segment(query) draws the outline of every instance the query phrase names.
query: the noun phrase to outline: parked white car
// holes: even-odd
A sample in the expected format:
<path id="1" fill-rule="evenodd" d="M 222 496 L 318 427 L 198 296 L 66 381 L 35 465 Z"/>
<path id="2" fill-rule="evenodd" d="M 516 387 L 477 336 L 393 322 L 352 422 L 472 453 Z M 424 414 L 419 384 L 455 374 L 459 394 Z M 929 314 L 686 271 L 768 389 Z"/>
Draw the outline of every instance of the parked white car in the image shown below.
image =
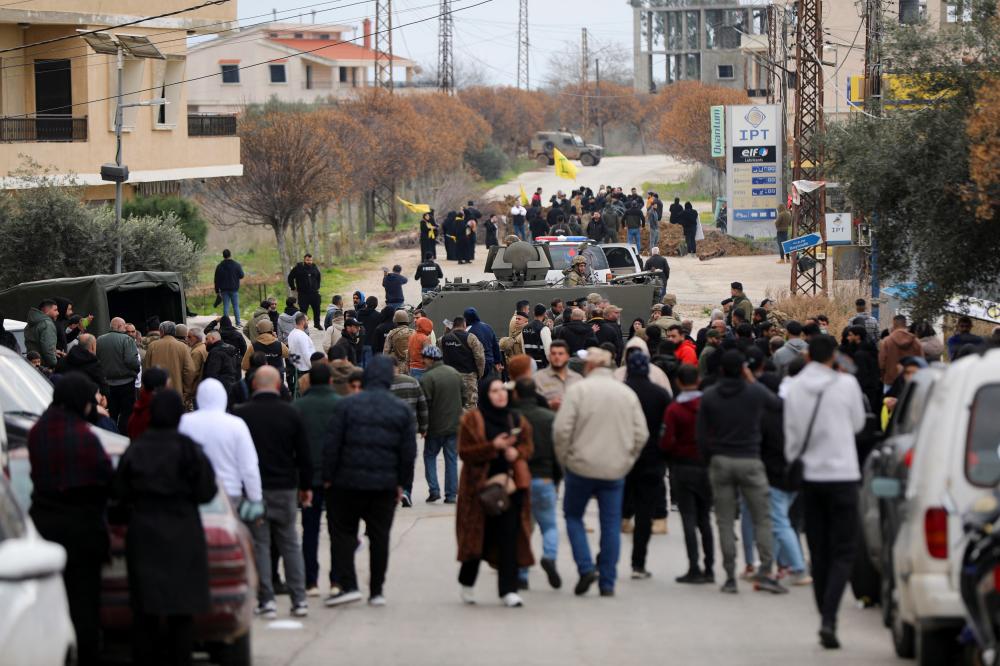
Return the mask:
<path id="1" fill-rule="evenodd" d="M 612 275 L 608 260 L 600 246 L 585 236 L 544 236 L 535 238 L 535 242 L 544 243 L 548 245 L 552 262 L 552 269 L 547 272 L 546 279 L 548 284 L 562 284 L 567 276 L 563 271 L 569 268 L 572 260 L 577 254 L 581 254 L 587 258 L 589 270 L 593 276 L 595 283 L 608 283 Z"/>
<path id="2" fill-rule="evenodd" d="M 13 334 L 18 343 L 20 351 L 23 355 L 26 353 L 24 338 L 24 332 L 27 325 L 26 322 L 13 319 L 3 319 L 3 329 Z"/>
<path id="3" fill-rule="evenodd" d="M 956 574 L 962 558 L 960 511 L 972 504 L 974 499 L 1000 482 L 1000 349 L 981 355 L 968 356 L 950 365 L 933 386 L 916 434 L 912 466 L 904 489 L 898 479 L 877 479 L 872 482 L 875 494 L 886 499 L 903 495 L 903 517 L 892 553 L 894 588 L 891 601 L 896 605 L 892 627 L 894 645 L 900 657 L 916 657 L 920 666 L 951 663 L 958 648 L 957 636 L 965 621 Z"/>
<path id="4" fill-rule="evenodd" d="M 76 641 L 74 629 L 70 619 L 66 594 L 61 574 L 66 564 L 66 553 L 62 547 L 42 539 L 16 500 L 5 478 L 0 475 L 0 656 L 2 663 L 47 666 L 59 666 L 75 663 Z"/>

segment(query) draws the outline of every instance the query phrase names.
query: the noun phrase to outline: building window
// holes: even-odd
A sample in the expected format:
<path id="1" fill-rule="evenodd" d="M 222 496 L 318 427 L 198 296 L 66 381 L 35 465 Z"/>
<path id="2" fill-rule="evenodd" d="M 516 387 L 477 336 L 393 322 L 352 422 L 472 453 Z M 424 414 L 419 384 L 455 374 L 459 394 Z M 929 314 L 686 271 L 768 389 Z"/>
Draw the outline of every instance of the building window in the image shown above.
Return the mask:
<path id="1" fill-rule="evenodd" d="M 735 49 L 740 48 L 742 34 L 747 32 L 747 25 L 746 12 L 741 9 L 733 9 L 729 10 L 705 10 L 705 34 L 706 38 L 705 49 Z"/>
<path id="2" fill-rule="evenodd" d="M 330 34 L 328 33 L 321 33 L 318 35 L 318 39 L 323 40 L 330 40 L 331 38 Z"/>
<path id="3" fill-rule="evenodd" d="M 304 38 L 304 34 L 302 33 L 293 33 L 293 37 L 296 39 L 302 39 Z"/>
<path id="4" fill-rule="evenodd" d="M 755 8 L 751 10 L 751 32 L 755 35 L 767 35 L 767 8 Z"/>
<path id="5" fill-rule="evenodd" d="M 278 83 L 282 84 L 287 83 L 286 72 L 286 68 L 284 64 L 271 64 L 269 67 L 270 82 L 273 84 Z"/>
<path id="6" fill-rule="evenodd" d="M 176 126 L 180 113 L 182 82 L 184 78 L 185 62 L 183 58 L 170 57 L 169 59 L 160 61 L 153 61 L 153 71 L 155 84 L 161 98 L 166 100 L 167 104 L 153 107 L 156 125 L 167 128 Z"/>
<path id="7" fill-rule="evenodd" d="M 349 68 L 345 67 L 339 67 L 339 83 L 345 83 L 349 82 Z"/>
<path id="8" fill-rule="evenodd" d="M 734 65 L 717 65 L 717 78 L 720 79 L 730 80 L 734 79 Z"/>
<path id="9" fill-rule="evenodd" d="M 673 51 L 681 50 L 683 48 L 682 39 L 683 35 L 682 28 L 682 19 L 683 13 L 679 11 L 666 12 L 667 49 Z"/>
<path id="10" fill-rule="evenodd" d="M 700 64 L 700 54 L 694 53 L 688 53 L 686 56 L 686 67 L 685 78 L 691 80 L 697 81 L 701 79 Z"/>
<path id="11" fill-rule="evenodd" d="M 239 66 L 235 64 L 221 64 L 222 83 L 227 84 L 240 84 L 240 73 Z"/>
<path id="12" fill-rule="evenodd" d="M 787 82 L 787 89 L 791 90 L 797 88 L 797 84 L 798 76 L 797 71 L 788 71 L 786 80 Z"/>
<path id="13" fill-rule="evenodd" d="M 685 48 L 699 50 L 700 48 L 699 38 L 700 34 L 700 11 L 685 11 L 686 31 L 686 41 Z"/>
<path id="14" fill-rule="evenodd" d="M 269 35 L 270 38 L 276 38 L 278 37 L 278 33 L 274 32 L 270 32 Z"/>

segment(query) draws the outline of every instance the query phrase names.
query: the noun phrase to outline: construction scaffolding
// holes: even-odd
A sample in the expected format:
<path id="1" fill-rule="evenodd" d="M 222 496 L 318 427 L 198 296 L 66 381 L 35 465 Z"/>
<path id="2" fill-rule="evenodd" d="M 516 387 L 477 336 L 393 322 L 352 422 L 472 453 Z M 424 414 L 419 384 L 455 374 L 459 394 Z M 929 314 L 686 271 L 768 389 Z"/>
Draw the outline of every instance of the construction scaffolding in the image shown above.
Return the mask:
<path id="1" fill-rule="evenodd" d="M 818 139 L 824 130 L 823 99 L 823 68 L 821 60 L 824 38 L 822 26 L 822 0 L 797 0 L 796 53 L 797 80 L 793 140 L 794 144 L 792 180 L 821 181 L 823 172 L 823 148 Z M 790 293 L 814 295 L 819 292 L 825 294 L 827 290 L 827 272 L 825 230 L 825 187 L 820 187 L 811 192 L 799 194 L 799 202 L 794 208 L 791 238 L 817 232 L 822 238 L 820 245 L 797 252 L 791 266 Z"/>

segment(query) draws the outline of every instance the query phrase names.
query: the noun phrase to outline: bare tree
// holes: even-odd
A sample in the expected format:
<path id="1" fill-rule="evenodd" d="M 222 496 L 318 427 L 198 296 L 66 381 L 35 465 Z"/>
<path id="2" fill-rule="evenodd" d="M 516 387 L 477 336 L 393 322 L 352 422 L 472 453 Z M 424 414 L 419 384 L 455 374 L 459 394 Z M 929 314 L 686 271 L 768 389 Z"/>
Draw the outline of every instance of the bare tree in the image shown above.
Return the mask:
<path id="1" fill-rule="evenodd" d="M 634 79 L 632 50 L 616 42 L 609 42 L 603 45 L 591 46 L 588 66 L 590 81 L 595 81 L 596 68 L 594 60 L 600 59 L 601 80 L 624 85 L 630 85 Z M 545 75 L 543 79 L 544 87 L 552 90 L 581 83 L 581 47 L 579 41 L 566 41 L 547 58 Z"/>
<path id="2" fill-rule="evenodd" d="M 291 262 L 285 236 L 291 225 L 301 219 L 306 207 L 326 198 L 328 157 L 323 123 L 312 113 L 284 113 L 265 111 L 245 113 L 240 119 L 239 132 L 244 173 L 241 178 L 220 179 L 212 185 L 213 202 L 238 219 L 232 223 L 269 227 L 275 235 L 282 273 L 287 274 Z"/>

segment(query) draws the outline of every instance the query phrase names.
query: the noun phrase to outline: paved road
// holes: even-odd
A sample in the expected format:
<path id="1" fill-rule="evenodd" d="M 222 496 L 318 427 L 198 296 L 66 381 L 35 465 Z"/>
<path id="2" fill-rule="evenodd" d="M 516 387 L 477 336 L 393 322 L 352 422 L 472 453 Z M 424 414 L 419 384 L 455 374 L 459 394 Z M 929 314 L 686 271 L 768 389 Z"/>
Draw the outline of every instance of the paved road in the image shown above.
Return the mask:
<path id="1" fill-rule="evenodd" d="M 672 582 L 687 566 L 678 514 L 669 516 L 669 535 L 653 537 L 647 566 L 655 577 L 644 582 L 627 579 L 631 537 L 623 536 L 622 559 L 615 599 L 596 597 L 596 585 L 587 598 L 576 598 L 571 590 L 577 579 L 564 531 L 561 538 L 558 564 L 565 581 L 561 591 L 550 590 L 537 566 L 531 571 L 531 591 L 524 594 L 526 605 L 519 609 L 503 609 L 496 597 L 496 573 L 484 566 L 476 588 L 478 606 L 466 607 L 458 599 L 454 512 L 450 506 L 424 504 L 423 465 L 418 461 L 414 509 L 398 509 L 393 530 L 385 608 L 371 608 L 362 602 L 346 608 L 326 609 L 318 599 L 310 599 L 310 617 L 288 629 L 288 598 L 280 598 L 280 622 L 255 621 L 253 643 L 256 666 L 351 664 L 429 666 L 582 664 L 595 666 L 661 663 L 681 664 L 800 665 L 808 662 L 860 666 L 900 663 L 894 658 L 888 632 L 881 626 L 878 609 L 860 610 L 846 597 L 839 622 L 844 649 L 835 653 L 824 652 L 817 644 L 818 619 L 809 588 L 796 588 L 782 598 L 754 592 L 743 582 L 738 596 L 724 596 L 713 586 L 685 586 Z M 363 593 L 367 595 L 367 549 L 363 547 L 356 556 Z M 329 570 L 326 536 L 321 545 L 321 577 Z M 536 530 L 533 550 L 540 552 L 540 540 Z M 596 526 L 596 514 L 590 514 L 586 522 Z M 590 535 L 596 553 L 597 534 Z"/>
<path id="2" fill-rule="evenodd" d="M 518 184 L 522 184 L 530 196 L 538 186 L 543 188 L 543 199 L 546 203 L 549 197 L 561 189 L 567 193 L 575 187 L 582 185 L 590 186 L 595 192 L 600 184 L 611 184 L 628 189 L 632 187 L 640 188 L 643 182 L 663 183 L 685 181 L 689 176 L 693 167 L 665 155 L 605 157 L 596 167 L 584 167 L 578 164 L 577 180 L 572 181 L 555 176 L 554 167 L 541 167 L 521 174 L 514 179 L 487 192 L 483 199 L 501 199 L 505 196 L 519 194 Z"/>

